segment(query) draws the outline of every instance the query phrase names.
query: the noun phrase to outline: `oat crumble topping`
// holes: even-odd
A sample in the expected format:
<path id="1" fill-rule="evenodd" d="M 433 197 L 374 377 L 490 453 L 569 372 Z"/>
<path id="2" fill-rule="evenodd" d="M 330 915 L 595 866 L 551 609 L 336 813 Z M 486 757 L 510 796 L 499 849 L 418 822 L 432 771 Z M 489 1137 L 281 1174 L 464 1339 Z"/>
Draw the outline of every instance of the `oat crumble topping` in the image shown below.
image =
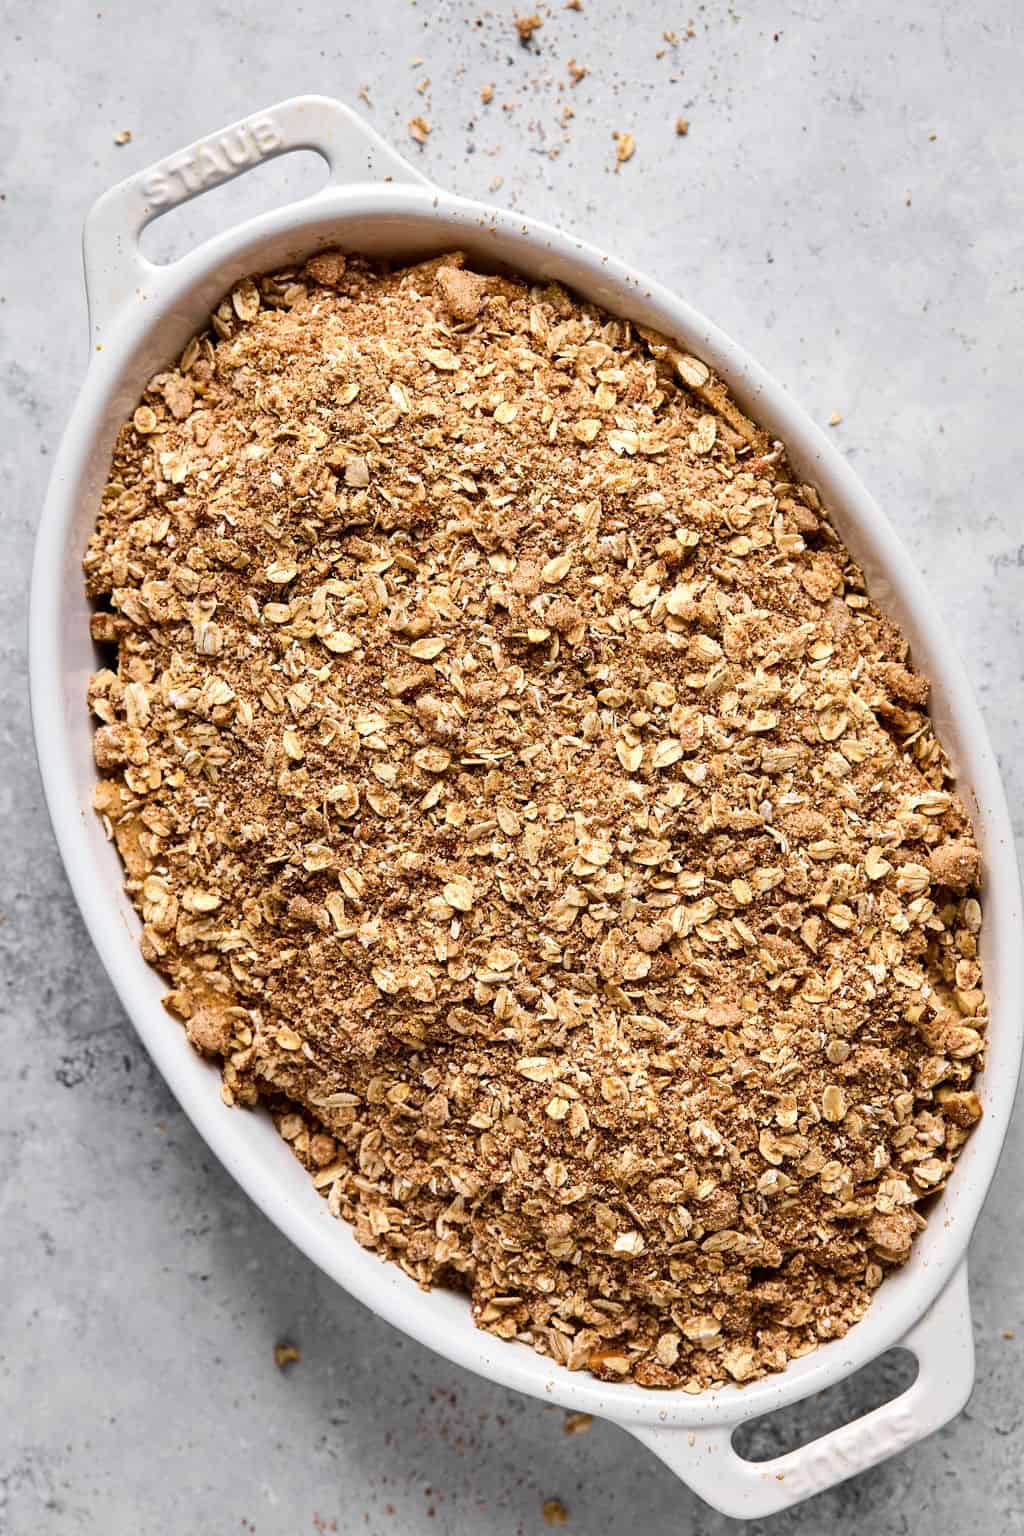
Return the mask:
<path id="1" fill-rule="evenodd" d="M 269 1103 L 279 1130 L 356 1237 L 424 1284 L 464 1288 L 478 1325 L 597 1376 L 692 1392 L 761 1376 L 848 1330 L 925 1223 L 918 1205 L 943 1185 L 981 1107 L 971 1085 L 984 1047 L 977 848 L 900 630 L 877 610 L 820 501 L 701 361 L 557 288 L 471 272 L 458 253 L 393 273 L 333 250 L 297 270 L 239 283 L 173 369 L 154 378 L 119 437 L 85 565 L 96 642 L 116 649 L 89 685 L 99 777 L 94 801 L 121 853 L 146 957 L 171 983 L 167 1003 L 198 1050 L 221 1059 L 227 1104 Z"/>

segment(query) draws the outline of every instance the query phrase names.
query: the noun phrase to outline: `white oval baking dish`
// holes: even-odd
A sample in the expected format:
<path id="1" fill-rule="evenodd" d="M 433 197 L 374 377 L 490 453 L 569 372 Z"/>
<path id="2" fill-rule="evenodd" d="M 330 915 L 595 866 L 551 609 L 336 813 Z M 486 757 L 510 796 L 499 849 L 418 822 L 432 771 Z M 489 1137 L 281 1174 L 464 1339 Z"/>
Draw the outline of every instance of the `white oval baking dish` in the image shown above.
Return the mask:
<path id="1" fill-rule="evenodd" d="M 256 1203 L 309 1257 L 375 1312 L 446 1357 L 500 1384 L 614 1421 L 635 1434 L 712 1505 L 733 1516 L 764 1516 L 864 1469 L 937 1429 L 964 1406 L 974 1378 L 965 1257 L 967 1244 L 994 1172 L 1012 1106 L 1022 1050 L 1024 939 L 1017 868 L 1004 794 L 986 733 L 946 631 L 898 540 L 848 465 L 814 424 L 752 359 L 681 299 L 593 248 L 538 222 L 446 194 L 427 182 L 349 109 L 326 98 L 293 99 L 215 134 L 118 185 L 98 201 L 87 219 L 84 242 L 92 347 L 87 378 L 58 453 L 38 534 L 31 593 L 30 670 L 35 737 L 48 805 L 68 875 L 93 941 L 141 1038 L 196 1128 Z M 907 1265 L 886 1281 L 866 1318 L 849 1333 L 766 1380 L 699 1396 L 659 1393 L 571 1373 L 520 1345 L 504 1343 L 473 1327 L 467 1302 L 451 1293 L 423 1293 L 403 1273 L 363 1250 L 336 1220 L 266 1118 L 222 1107 L 215 1068 L 199 1059 L 161 1007 L 162 983 L 139 955 L 137 917 L 122 892 L 122 866 L 89 807 L 94 775 L 85 685 L 95 663 L 80 567 L 115 435 L 151 374 L 172 361 L 229 287 L 245 273 L 276 268 L 332 245 L 404 260 L 462 247 L 483 264 L 501 263 L 537 278 L 557 279 L 608 309 L 658 329 L 711 363 L 749 413 L 785 441 L 802 476 L 818 485 L 845 540 L 867 573 L 874 597 L 904 626 L 917 662 L 933 681 L 933 714 L 974 815 L 984 858 L 985 920 L 983 954 L 992 1009 L 990 1054 L 980 1086 L 985 1112 Z M 172 265 L 155 267 L 139 251 L 140 232 L 158 214 L 263 160 L 296 149 L 315 149 L 330 165 L 329 183 L 316 195 L 233 228 Z M 743 1461 L 730 1445 L 737 1424 L 818 1392 L 899 1343 L 911 1349 L 920 1363 L 916 1383 L 890 1403 L 792 1453 L 761 1464 Z"/>

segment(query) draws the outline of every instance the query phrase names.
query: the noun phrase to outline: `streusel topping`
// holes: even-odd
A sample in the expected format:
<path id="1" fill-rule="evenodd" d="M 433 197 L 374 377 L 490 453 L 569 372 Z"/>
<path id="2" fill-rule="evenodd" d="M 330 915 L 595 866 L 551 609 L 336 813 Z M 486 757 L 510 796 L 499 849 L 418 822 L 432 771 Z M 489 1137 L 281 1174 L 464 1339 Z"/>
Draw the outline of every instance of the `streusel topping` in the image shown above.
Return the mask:
<path id="1" fill-rule="evenodd" d="M 469 271 L 459 253 L 394 273 L 327 251 L 301 269 L 240 283 L 173 369 L 154 378 L 120 436 L 85 564 L 96 640 L 117 650 L 90 686 L 100 777 L 95 802 L 120 850 L 146 956 L 171 983 L 167 1003 L 197 1048 L 221 1059 L 227 1103 L 269 1102 L 280 1130 L 355 1235 L 421 1282 L 466 1289 L 479 1325 L 597 1375 L 689 1390 L 758 1377 L 848 1329 L 925 1223 L 918 1206 L 944 1184 L 980 1106 L 970 1084 L 984 1047 L 977 851 L 903 636 L 875 606 L 817 496 L 699 359 L 554 287 Z"/>

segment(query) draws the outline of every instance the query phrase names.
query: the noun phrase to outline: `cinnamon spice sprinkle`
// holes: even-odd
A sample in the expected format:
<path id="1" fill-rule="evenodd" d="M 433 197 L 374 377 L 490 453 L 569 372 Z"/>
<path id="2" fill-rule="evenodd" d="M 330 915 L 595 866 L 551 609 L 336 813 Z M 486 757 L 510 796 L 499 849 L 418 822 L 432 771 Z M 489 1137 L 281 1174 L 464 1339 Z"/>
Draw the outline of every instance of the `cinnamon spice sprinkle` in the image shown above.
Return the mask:
<path id="1" fill-rule="evenodd" d="M 819 499 L 700 359 L 555 287 L 472 272 L 458 253 L 395 273 L 331 250 L 296 269 L 240 282 L 173 368 L 154 377 L 119 436 L 85 566 L 96 641 L 111 649 L 89 687 L 99 774 L 94 804 L 120 851 L 146 957 L 170 983 L 167 1005 L 197 1049 L 221 1060 L 226 1104 L 268 1103 L 281 1134 L 356 1237 L 420 1282 L 466 1290 L 478 1325 L 597 1376 L 692 1392 L 773 1372 L 856 1323 L 888 1269 L 903 1263 L 981 1108 L 971 1085 L 985 1046 L 977 850 L 904 637 L 876 607 Z"/>

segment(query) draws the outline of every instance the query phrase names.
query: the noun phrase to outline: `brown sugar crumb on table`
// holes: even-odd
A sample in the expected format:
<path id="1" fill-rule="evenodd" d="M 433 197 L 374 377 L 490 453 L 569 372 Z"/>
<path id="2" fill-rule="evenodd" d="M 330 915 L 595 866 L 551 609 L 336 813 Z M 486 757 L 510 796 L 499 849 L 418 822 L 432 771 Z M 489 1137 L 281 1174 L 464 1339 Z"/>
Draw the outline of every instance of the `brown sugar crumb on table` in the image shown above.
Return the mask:
<path id="1" fill-rule="evenodd" d="M 525 16 L 515 15 L 515 27 L 520 43 L 525 46 L 529 45 L 536 31 L 542 27 L 543 21 L 539 14 L 532 13 Z"/>
<path id="2" fill-rule="evenodd" d="M 888 1269 L 903 1262 L 981 1109 L 971 1083 L 986 1043 L 977 849 L 901 633 L 875 606 L 820 500 L 701 360 L 552 286 L 472 272 L 458 252 L 397 273 L 327 250 L 302 267 L 239 283 L 175 365 L 154 377 L 119 437 L 85 565 L 96 641 L 113 649 L 89 686 L 98 770 L 95 805 L 120 851 L 147 958 L 169 981 L 167 1003 L 197 1050 L 220 1059 L 228 1104 L 268 1103 L 282 1137 L 356 1237 L 421 1283 L 465 1289 L 478 1325 L 580 1371 L 690 1392 L 775 1371 L 856 1323 Z"/>

